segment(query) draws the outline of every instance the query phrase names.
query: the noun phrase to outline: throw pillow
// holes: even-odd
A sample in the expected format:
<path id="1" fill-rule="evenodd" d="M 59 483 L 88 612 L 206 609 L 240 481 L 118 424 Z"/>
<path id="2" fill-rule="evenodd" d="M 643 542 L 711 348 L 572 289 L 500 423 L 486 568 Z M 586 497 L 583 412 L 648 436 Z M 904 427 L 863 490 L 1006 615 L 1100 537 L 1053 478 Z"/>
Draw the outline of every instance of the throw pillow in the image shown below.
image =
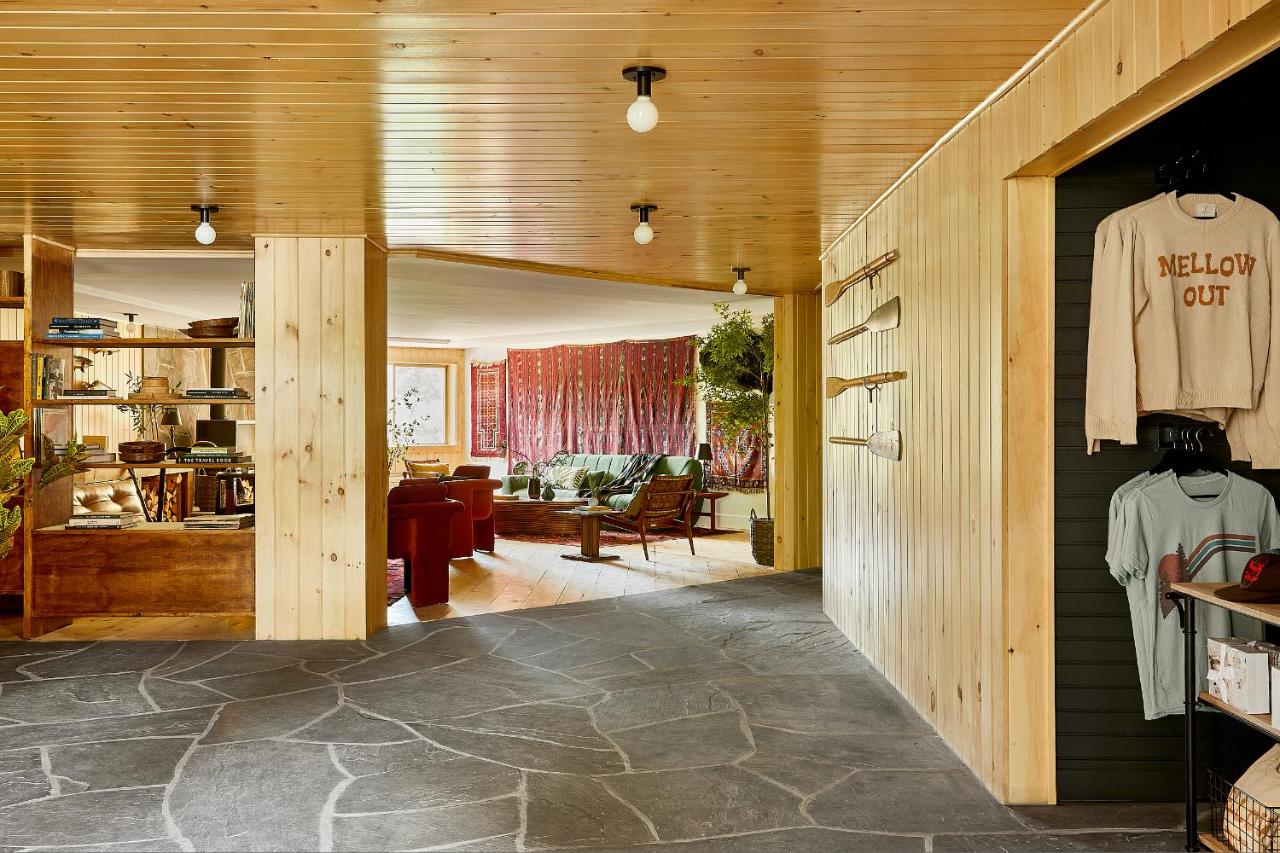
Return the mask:
<path id="1" fill-rule="evenodd" d="M 442 475 L 449 474 L 451 469 L 448 463 L 442 462 L 421 462 L 410 460 L 405 460 L 409 475 L 416 478 L 425 476 L 431 474 Z"/>
<path id="2" fill-rule="evenodd" d="M 562 466 L 552 466 L 545 469 L 542 476 L 542 482 L 546 485 L 550 485 L 556 489 L 569 489 L 576 490 L 580 488 L 588 473 L 588 468 L 584 467 Z"/>

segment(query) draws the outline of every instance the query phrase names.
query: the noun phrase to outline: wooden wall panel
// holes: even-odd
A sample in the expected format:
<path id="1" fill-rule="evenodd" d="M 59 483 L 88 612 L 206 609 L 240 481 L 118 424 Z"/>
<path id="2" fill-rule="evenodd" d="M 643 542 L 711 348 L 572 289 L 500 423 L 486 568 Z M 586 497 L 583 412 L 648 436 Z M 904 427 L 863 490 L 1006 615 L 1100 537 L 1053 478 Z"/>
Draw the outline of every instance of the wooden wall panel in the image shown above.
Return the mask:
<path id="1" fill-rule="evenodd" d="M 825 404 L 824 434 L 862 436 L 875 427 L 904 431 L 904 459 L 895 465 L 851 447 L 825 446 L 824 582 L 826 611 L 998 796 L 1007 801 L 1054 801 L 1052 657 L 1052 472 L 1042 462 L 1051 458 L 1052 370 L 1052 188 L 1045 179 L 1007 188 L 1010 175 L 1055 175 L 1122 130 L 1159 114 L 1280 42 L 1278 0 L 1186 3 L 1181 0 L 1113 0 L 1101 4 L 1017 80 L 899 181 L 832 244 L 823 255 L 823 281 L 836 280 L 892 248 L 902 257 L 873 282 L 861 284 L 824 312 L 823 335 L 849 327 L 890 295 L 903 299 L 903 328 L 825 349 L 824 374 L 849 377 L 893 368 L 909 371 L 909 380 L 886 387 L 874 407 L 864 392 L 849 392 Z"/>
<path id="2" fill-rule="evenodd" d="M 385 369 L 386 280 L 384 250 L 361 237 L 263 236 L 256 238 L 259 350 L 257 354 L 257 634 L 262 639 L 363 638 L 385 624 Z"/>
<path id="3" fill-rule="evenodd" d="M 819 293 L 811 292 L 785 295 L 774 299 L 776 349 L 775 378 L 775 470 L 774 474 L 775 566 L 783 571 L 821 566 L 822 483 L 821 380 L 822 311 Z"/>

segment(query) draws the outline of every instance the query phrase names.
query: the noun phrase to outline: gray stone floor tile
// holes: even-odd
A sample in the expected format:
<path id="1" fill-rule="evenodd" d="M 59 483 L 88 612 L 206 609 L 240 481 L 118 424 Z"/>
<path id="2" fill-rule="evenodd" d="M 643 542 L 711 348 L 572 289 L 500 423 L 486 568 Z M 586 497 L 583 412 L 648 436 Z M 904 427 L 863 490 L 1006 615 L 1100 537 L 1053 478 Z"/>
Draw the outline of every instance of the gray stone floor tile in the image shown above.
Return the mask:
<path id="1" fill-rule="evenodd" d="M 800 812 L 800 798 L 740 768 L 725 766 L 695 770 L 678 770 L 629 774 L 602 779 L 608 788 L 647 817 L 662 840 L 688 839 L 799 826 L 809 823 Z"/>
<path id="2" fill-rule="evenodd" d="M 170 810 L 176 828 L 198 850 L 235 851 L 247 850 L 317 850 L 320 846 L 320 814 L 333 789 L 346 778 L 333 762 L 327 748 L 321 745 L 259 741 L 251 743 L 230 743 L 196 748 L 186 763 L 170 795 Z"/>
<path id="3" fill-rule="evenodd" d="M 140 675 L 135 672 L 115 675 L 86 676 L 5 684 L 0 694 L 0 716 L 25 723 L 39 723 L 90 719 L 143 713 L 154 710 L 139 689 Z"/>
<path id="4" fill-rule="evenodd" d="M 1180 806 L 1092 805 L 1009 809 L 998 805 L 936 735 L 823 615 L 818 573 L 767 576 L 605 600 L 393 627 L 366 641 L 0 644 L 0 853 L 13 853 L 34 844 L 77 851 L 333 850 L 604 851 L 640 850 L 652 853 L 836 853 L 840 851 L 1117 850 L 1180 849 Z"/>
<path id="5" fill-rule="evenodd" d="M 1068 853 L 1082 851 L 1180 851 L 1185 849 L 1185 835 L 1175 832 L 1119 832 L 1060 834 L 1024 833 L 989 835 L 933 836 L 933 850 L 941 853 Z"/>
<path id="6" fill-rule="evenodd" d="M 647 725 L 693 715 L 708 714 L 732 710 L 738 707 L 727 694 L 706 682 L 683 682 L 675 684 L 654 686 L 613 692 L 592 707 L 592 715 L 601 730 L 607 732 Z"/>
<path id="7" fill-rule="evenodd" d="M 50 772 L 60 779 L 60 787 L 64 793 L 103 789 L 165 785 L 172 779 L 178 762 L 192 744 L 192 739 L 191 738 L 137 739 L 52 747 L 48 749 Z"/>
<path id="8" fill-rule="evenodd" d="M 411 850 L 455 844 L 461 850 L 478 849 L 464 842 L 501 836 L 513 836 L 520 828 L 519 801 L 513 796 L 504 799 L 387 815 L 335 816 L 333 823 L 333 849 L 337 851 L 366 851 Z"/>
<path id="9" fill-rule="evenodd" d="M 542 774 L 530 773 L 527 777 L 527 829 L 523 838 L 526 848 L 572 848 L 605 845 L 624 845 L 641 844 L 658 840 L 646 824 L 632 809 L 621 802 L 598 780 L 560 774 Z"/>
<path id="10" fill-rule="evenodd" d="M 629 765 L 635 771 L 666 770 L 728 764 L 753 755 L 753 745 L 743 726 L 741 713 L 734 711 L 690 717 L 615 732 L 610 736 L 627 757 Z"/>
<path id="11" fill-rule="evenodd" d="M 0 809 L 0 845 L 21 847 L 32 846 L 84 845 L 131 841 L 168 836 L 162 812 L 163 787 L 119 791 L 96 791 L 25 803 Z"/>
<path id="12" fill-rule="evenodd" d="M 861 771 L 816 795 L 808 804 L 807 811 L 820 825 L 856 830 L 872 830 L 899 833 L 977 833 L 1021 830 L 1025 828 L 1008 809 L 998 804 L 967 769 L 936 771 Z"/>

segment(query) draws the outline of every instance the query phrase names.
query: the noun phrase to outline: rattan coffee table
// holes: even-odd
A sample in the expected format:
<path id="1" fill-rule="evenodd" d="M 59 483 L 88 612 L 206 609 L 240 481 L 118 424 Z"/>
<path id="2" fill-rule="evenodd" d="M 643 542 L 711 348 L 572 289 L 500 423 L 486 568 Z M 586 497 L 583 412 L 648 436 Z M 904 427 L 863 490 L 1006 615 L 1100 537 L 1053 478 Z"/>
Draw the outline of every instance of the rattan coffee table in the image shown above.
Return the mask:
<path id="1" fill-rule="evenodd" d="M 494 518 L 495 532 L 499 535 L 534 535 L 571 537 L 578 534 L 580 526 L 576 518 L 557 515 L 561 511 L 570 510 L 586 505 L 586 499 L 554 500 L 533 500 L 523 497 L 518 500 L 494 500 Z"/>

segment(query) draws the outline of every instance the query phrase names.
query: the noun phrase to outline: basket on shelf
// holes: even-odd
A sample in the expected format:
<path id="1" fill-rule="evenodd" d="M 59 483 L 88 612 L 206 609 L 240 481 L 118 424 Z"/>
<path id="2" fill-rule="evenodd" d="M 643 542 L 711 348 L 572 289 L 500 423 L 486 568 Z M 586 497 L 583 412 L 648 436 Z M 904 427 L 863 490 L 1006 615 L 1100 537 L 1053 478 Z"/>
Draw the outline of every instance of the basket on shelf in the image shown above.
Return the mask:
<path id="1" fill-rule="evenodd" d="M 1266 805 L 1219 773 L 1209 769 L 1208 774 L 1210 806 L 1210 823 L 1204 829 L 1227 848 L 1245 853 L 1280 853 L 1280 808 Z"/>
<path id="2" fill-rule="evenodd" d="M 768 566 L 774 566 L 774 534 L 775 522 L 773 518 L 764 518 L 757 515 L 753 508 L 750 515 L 749 536 L 753 558 L 759 565 Z"/>

